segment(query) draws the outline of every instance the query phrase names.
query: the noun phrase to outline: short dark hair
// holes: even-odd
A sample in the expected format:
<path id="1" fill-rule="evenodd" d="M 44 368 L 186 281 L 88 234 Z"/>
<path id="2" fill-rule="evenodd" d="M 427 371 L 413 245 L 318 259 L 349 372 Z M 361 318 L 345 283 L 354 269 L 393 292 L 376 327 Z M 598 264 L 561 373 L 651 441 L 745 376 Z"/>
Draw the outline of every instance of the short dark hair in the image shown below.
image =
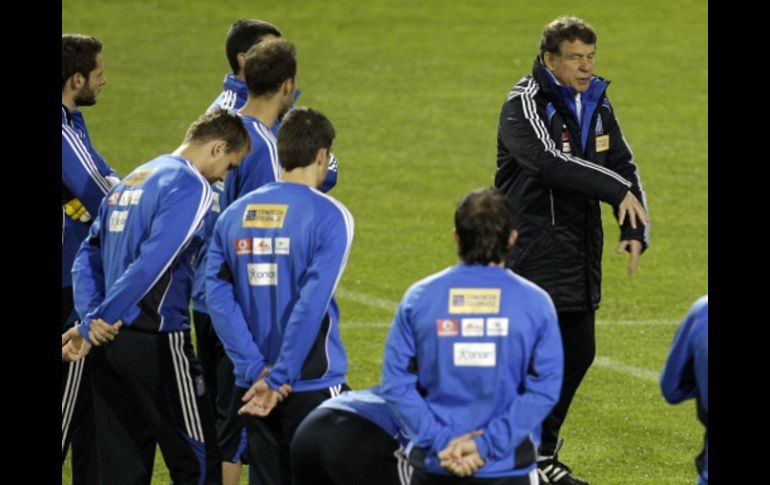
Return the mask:
<path id="1" fill-rule="evenodd" d="M 62 34 L 62 90 L 67 80 L 75 74 L 79 73 L 88 79 L 90 73 L 95 69 L 97 64 L 96 59 L 97 55 L 102 51 L 103 44 L 94 37 L 81 34 Z"/>
<path id="2" fill-rule="evenodd" d="M 543 58 L 545 52 L 549 52 L 554 55 L 560 54 L 560 44 L 564 41 L 573 42 L 577 39 L 588 45 L 595 45 L 597 41 L 597 35 L 593 28 L 585 21 L 575 16 L 561 16 L 549 23 L 545 28 L 542 35 L 540 43 L 540 58 Z"/>
<path id="3" fill-rule="evenodd" d="M 300 107 L 290 110 L 281 123 L 278 134 L 277 143 L 279 160 L 283 170 L 290 171 L 296 168 L 310 165 L 321 148 L 330 149 L 335 135 L 334 127 L 325 115 L 318 111 L 305 107 Z"/>
<path id="4" fill-rule="evenodd" d="M 237 54 L 247 52 L 249 48 L 260 41 L 263 36 L 271 34 L 281 38 L 282 35 L 279 29 L 273 24 L 257 19 L 241 19 L 232 24 L 228 32 L 225 46 L 227 58 L 233 73 L 237 74 L 239 70 Z"/>
<path id="5" fill-rule="evenodd" d="M 189 128 L 184 138 L 184 142 L 206 143 L 213 140 L 222 139 L 227 143 L 226 153 L 243 150 L 250 151 L 251 143 L 250 137 L 240 117 L 235 113 L 225 109 L 217 108 L 200 116 Z"/>
<path id="6" fill-rule="evenodd" d="M 296 56 L 296 50 L 293 43 L 284 39 L 275 39 L 266 41 L 253 46 L 248 50 L 244 67 L 244 77 L 250 94 L 254 96 L 270 95 L 276 92 L 287 79 L 295 79 L 297 67 Z"/>
<path id="7" fill-rule="evenodd" d="M 459 238 L 458 255 L 465 263 L 486 265 L 492 263 L 499 263 L 503 261 L 510 249 L 508 245 L 510 234 L 514 227 L 514 215 L 511 205 L 505 196 L 495 188 L 490 187 L 472 191 L 464 195 L 458 203 L 455 213 L 455 228 Z"/>

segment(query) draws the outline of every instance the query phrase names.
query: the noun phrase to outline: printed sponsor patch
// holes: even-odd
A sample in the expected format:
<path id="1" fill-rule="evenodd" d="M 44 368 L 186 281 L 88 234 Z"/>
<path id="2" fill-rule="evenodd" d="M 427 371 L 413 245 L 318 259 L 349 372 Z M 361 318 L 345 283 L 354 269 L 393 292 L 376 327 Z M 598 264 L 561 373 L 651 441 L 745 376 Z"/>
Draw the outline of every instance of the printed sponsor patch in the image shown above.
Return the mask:
<path id="1" fill-rule="evenodd" d="M 204 395 L 206 391 L 205 381 L 204 380 L 203 375 L 198 375 L 195 379 L 196 396 L 200 397 Z"/>
<path id="2" fill-rule="evenodd" d="M 273 254 L 273 247 L 271 238 L 253 238 L 253 254 L 258 255 L 269 255 Z"/>
<path id="3" fill-rule="evenodd" d="M 496 363 L 496 343 L 473 343 L 455 342 L 453 345 L 453 362 L 455 366 L 462 367 L 494 367 Z"/>
<path id="4" fill-rule="evenodd" d="M 609 135 L 607 134 L 605 135 L 597 136 L 596 139 L 596 151 L 599 152 L 605 151 L 609 149 Z"/>
<path id="5" fill-rule="evenodd" d="M 487 336 L 508 336 L 508 331 L 509 321 L 507 317 L 499 317 L 497 318 L 487 318 Z"/>
<path id="6" fill-rule="evenodd" d="M 122 191 L 113 191 L 109 196 L 107 200 L 108 206 L 113 206 L 117 204 L 120 199 Z"/>
<path id="7" fill-rule="evenodd" d="M 275 255 L 286 255 L 290 254 L 290 237 L 276 237 L 275 240 Z"/>
<path id="8" fill-rule="evenodd" d="M 484 318 L 464 318 L 461 320 L 462 336 L 465 337 L 476 337 L 484 335 Z"/>
<path id="9" fill-rule="evenodd" d="M 122 206 L 126 206 L 130 204 L 131 200 L 131 191 L 124 191 L 122 194 L 118 203 L 118 205 Z"/>
<path id="10" fill-rule="evenodd" d="M 138 205 L 139 202 L 143 193 L 143 189 L 137 189 L 139 190 L 134 190 L 130 192 L 131 195 L 130 200 L 130 204 L 133 205 Z"/>
<path id="11" fill-rule="evenodd" d="M 499 313 L 501 289 L 497 288 L 451 288 L 449 296 L 449 314 L 474 314 L 489 313 L 494 314 Z"/>
<path id="12" fill-rule="evenodd" d="M 288 208 L 288 205 L 256 204 L 248 204 L 244 213 L 243 220 L 243 227 L 272 228 L 282 228 Z"/>
<path id="13" fill-rule="evenodd" d="M 122 232 L 124 229 L 128 213 L 128 211 L 114 211 L 110 214 L 109 223 L 109 232 Z"/>
<path id="14" fill-rule="evenodd" d="M 211 209 L 212 211 L 217 213 L 221 212 L 220 199 L 220 194 L 214 191 L 212 191 L 212 202 Z"/>
<path id="15" fill-rule="evenodd" d="M 444 336 L 457 336 L 459 330 L 458 319 L 437 319 L 437 335 L 441 337 Z"/>
<path id="16" fill-rule="evenodd" d="M 253 286 L 272 286 L 277 285 L 277 265 L 273 263 L 248 263 L 247 266 L 249 285 Z"/>
<path id="17" fill-rule="evenodd" d="M 562 134 L 562 152 L 567 153 L 571 153 L 570 134 L 568 130 L 567 130 L 565 125 L 563 129 Z"/>
<path id="18" fill-rule="evenodd" d="M 250 255 L 252 252 L 252 238 L 244 238 L 242 239 L 238 239 L 234 241 L 234 244 L 236 255 Z"/>
<path id="19" fill-rule="evenodd" d="M 127 178 L 122 181 L 123 185 L 128 186 L 135 186 L 143 184 L 146 180 L 156 169 L 140 169 L 142 170 L 137 170 L 130 174 Z"/>

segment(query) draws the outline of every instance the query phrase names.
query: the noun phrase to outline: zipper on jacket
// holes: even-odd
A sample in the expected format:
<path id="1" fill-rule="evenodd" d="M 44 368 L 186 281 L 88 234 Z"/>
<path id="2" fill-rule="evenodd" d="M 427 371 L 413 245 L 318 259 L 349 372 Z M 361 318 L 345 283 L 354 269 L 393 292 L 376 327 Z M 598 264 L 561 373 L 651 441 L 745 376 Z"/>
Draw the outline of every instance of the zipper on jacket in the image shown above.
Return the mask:
<path id="1" fill-rule="evenodd" d="M 551 219 L 552 225 L 555 225 L 555 219 L 554 202 L 552 189 L 549 189 L 550 204 L 551 212 Z"/>

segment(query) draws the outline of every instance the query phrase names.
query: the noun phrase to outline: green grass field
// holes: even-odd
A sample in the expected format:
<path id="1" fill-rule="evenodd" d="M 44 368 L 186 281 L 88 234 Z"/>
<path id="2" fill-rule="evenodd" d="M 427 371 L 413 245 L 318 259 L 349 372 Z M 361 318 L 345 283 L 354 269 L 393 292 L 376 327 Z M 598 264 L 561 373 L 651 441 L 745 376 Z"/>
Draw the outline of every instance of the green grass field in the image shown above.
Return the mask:
<path id="1" fill-rule="evenodd" d="M 300 103 L 324 111 L 338 129 L 334 150 L 340 161 L 339 183 L 332 194 L 347 205 L 356 218 L 355 242 L 338 295 L 342 314 L 342 332 L 350 362 L 349 384 L 356 389 L 378 383 L 385 335 L 396 303 L 410 283 L 456 262 L 451 235 L 454 204 L 468 190 L 492 184 L 495 169 L 496 133 L 500 106 L 511 86 L 531 69 L 543 26 L 559 14 L 575 14 L 588 20 L 599 32 L 596 73 L 614 81 L 607 91 L 638 163 L 650 206 L 652 240 L 635 277 L 626 276 L 627 256 L 614 254 L 618 231 L 606 206 L 603 302 L 597 317 L 597 358 L 575 399 L 563 432 L 566 444 L 560 457 L 593 484 L 694 484 L 694 459 L 703 435 L 692 403 L 669 407 L 661 397 L 656 381 L 678 322 L 694 300 L 708 289 L 708 7 L 705 1 L 604 2 L 600 0 L 532 2 L 522 0 L 450 2 L 437 0 L 364 2 L 351 0 L 329 2 L 151 1 L 106 1 L 62 0 L 62 31 L 93 34 L 103 41 L 108 84 L 95 107 L 83 109 L 95 146 L 121 174 L 179 145 L 187 127 L 218 95 L 227 66 L 223 44 L 228 26 L 239 17 L 259 17 L 275 23 L 298 49 Z M 160 454 L 156 462 L 155 484 L 170 482 Z M 62 472 L 62 483 L 71 484 L 68 462 Z"/>

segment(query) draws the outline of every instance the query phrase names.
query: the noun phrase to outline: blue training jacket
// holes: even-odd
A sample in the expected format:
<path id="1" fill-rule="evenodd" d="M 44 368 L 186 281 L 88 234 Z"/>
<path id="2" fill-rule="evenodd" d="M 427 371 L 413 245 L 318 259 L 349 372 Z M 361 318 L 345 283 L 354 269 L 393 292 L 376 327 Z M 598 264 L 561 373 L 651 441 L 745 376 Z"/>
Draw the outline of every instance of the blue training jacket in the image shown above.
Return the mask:
<path id="1" fill-rule="evenodd" d="M 339 311 L 333 295 L 346 263 L 353 239 L 354 225 L 352 216 L 344 206 L 333 198 L 305 185 L 279 181 L 266 185 L 241 197 L 222 212 L 212 234 L 206 266 L 206 299 L 214 328 L 234 366 L 237 386 L 249 388 L 267 365 L 272 367 L 266 382 L 275 390 L 285 383 L 292 385 L 294 391 L 316 390 L 344 383 L 347 370 L 347 361 L 339 333 Z"/>
<path id="2" fill-rule="evenodd" d="M 708 429 L 708 295 L 697 300 L 692 306 L 679 327 L 675 336 L 666 362 L 661 375 L 660 384 L 663 396 L 670 404 L 675 404 L 691 398 L 696 398 L 699 421 Z M 706 432 L 703 451 L 696 461 L 699 473 L 699 484 L 708 484 L 708 437 Z"/>
<path id="3" fill-rule="evenodd" d="M 473 476 L 490 477 L 526 475 L 535 467 L 535 442 L 541 423 L 558 400 L 563 376 L 563 353 L 556 313 L 550 297 L 536 285 L 504 268 L 461 263 L 420 281 L 408 290 L 398 308 L 387 339 L 382 370 L 382 395 L 392 408 L 410 439 L 410 452 L 424 453 L 426 470 L 431 473 L 448 474 L 439 464 L 437 453 L 445 449 L 451 439 L 474 430 L 481 430 L 483 434 L 474 438 L 481 457 L 487 462 Z"/>
<path id="4" fill-rule="evenodd" d="M 251 150 L 235 172 L 229 172 L 225 180 L 229 180 L 226 190 L 223 184 L 214 184 L 213 189 L 214 201 L 210 212 L 206 217 L 206 234 L 203 248 L 195 270 L 192 304 L 194 310 L 205 313 L 209 313 L 205 300 L 205 265 L 209 239 L 215 222 L 221 211 L 237 198 L 269 182 L 277 180 L 282 172 L 278 160 L 276 140 L 282 117 L 279 117 L 271 128 L 267 129 L 265 125 L 253 117 L 240 115 L 251 138 Z M 208 111 L 218 108 L 222 108 L 237 111 L 246 103 L 248 95 L 247 84 L 231 74 L 226 74 L 224 81 L 224 90 L 209 107 Z M 320 191 L 328 192 L 336 185 L 338 163 L 332 154 L 329 164 L 329 170 Z M 295 104 L 300 94 L 300 90 L 295 88 L 294 98 Z"/>
<path id="5" fill-rule="evenodd" d="M 198 253 L 203 236 L 202 223 L 211 203 L 211 186 L 190 162 L 176 155 L 163 155 L 137 168 L 111 190 L 102 203 L 88 236 L 78 252 L 73 267 L 73 289 L 76 309 L 82 320 L 81 331 L 86 339 L 91 320 L 97 317 L 111 323 L 121 320 L 128 326 L 151 332 L 189 331 L 189 308 L 194 260 Z"/>
<path id="6" fill-rule="evenodd" d="M 402 446 L 406 447 L 409 440 L 401 429 L 398 421 L 390 408 L 380 394 L 380 386 L 374 386 L 367 389 L 346 391 L 339 395 L 326 400 L 320 404 L 318 408 L 328 408 L 346 411 L 360 416 L 378 426 Z"/>
<path id="7" fill-rule="evenodd" d="M 88 233 L 90 224 L 73 220 L 64 213 L 64 204 L 75 198 L 79 199 L 93 217 L 97 212 L 100 202 L 111 186 L 105 176 L 118 176 L 93 146 L 82 114 L 78 111 L 69 111 L 63 104 L 62 107 L 62 248 L 61 287 L 71 286 L 71 268 L 76 253 L 81 243 Z"/>

